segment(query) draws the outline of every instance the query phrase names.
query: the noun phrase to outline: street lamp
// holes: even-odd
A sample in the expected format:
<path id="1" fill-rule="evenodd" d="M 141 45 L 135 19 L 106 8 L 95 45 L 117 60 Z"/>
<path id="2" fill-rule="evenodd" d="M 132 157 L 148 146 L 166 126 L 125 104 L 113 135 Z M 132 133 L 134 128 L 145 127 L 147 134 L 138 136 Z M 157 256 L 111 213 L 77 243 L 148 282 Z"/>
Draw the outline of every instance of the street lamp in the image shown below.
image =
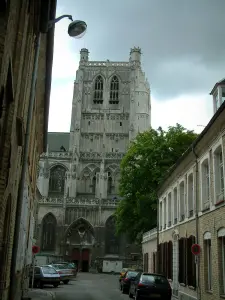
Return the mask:
<path id="1" fill-rule="evenodd" d="M 32 75 L 31 85 L 30 98 L 28 108 L 24 146 L 23 158 L 21 174 L 21 178 L 17 206 L 15 225 L 15 229 L 12 258 L 12 285 L 12 292 L 16 285 L 16 280 L 15 276 L 17 263 L 16 262 L 19 245 L 20 231 L 22 218 L 22 214 L 23 202 L 25 198 L 26 176 L 26 172 L 28 168 L 29 145 L 30 143 L 30 134 L 34 107 L 35 101 L 36 85 L 38 69 L 39 54 L 40 50 L 41 34 L 40 28 L 35 38 L 34 51 L 35 49 L 34 58 L 34 63 Z M 87 28 L 87 24 L 83 21 L 78 20 L 74 21 L 71 15 L 63 15 L 55 19 L 48 21 L 47 30 L 41 33 L 47 33 L 49 29 L 53 27 L 59 21 L 64 18 L 68 18 L 72 21 L 69 25 L 68 29 L 68 33 L 70 37 L 78 38 L 82 37 L 85 33 Z"/>

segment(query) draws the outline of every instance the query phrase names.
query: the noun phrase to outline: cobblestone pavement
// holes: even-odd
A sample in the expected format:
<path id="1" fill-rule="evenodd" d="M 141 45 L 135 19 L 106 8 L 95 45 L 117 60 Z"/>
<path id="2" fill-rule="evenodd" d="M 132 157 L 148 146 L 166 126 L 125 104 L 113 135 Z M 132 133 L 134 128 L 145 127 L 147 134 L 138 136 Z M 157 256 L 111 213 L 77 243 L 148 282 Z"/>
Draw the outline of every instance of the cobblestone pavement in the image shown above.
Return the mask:
<path id="1" fill-rule="evenodd" d="M 48 287 L 45 288 L 45 290 L 54 291 L 56 295 L 56 300 L 105 300 L 127 300 L 129 299 L 128 295 L 123 295 L 119 289 L 118 276 L 119 275 L 97 274 L 83 273 L 79 273 L 76 280 L 72 281 L 67 285 L 61 284 L 57 289 Z"/>

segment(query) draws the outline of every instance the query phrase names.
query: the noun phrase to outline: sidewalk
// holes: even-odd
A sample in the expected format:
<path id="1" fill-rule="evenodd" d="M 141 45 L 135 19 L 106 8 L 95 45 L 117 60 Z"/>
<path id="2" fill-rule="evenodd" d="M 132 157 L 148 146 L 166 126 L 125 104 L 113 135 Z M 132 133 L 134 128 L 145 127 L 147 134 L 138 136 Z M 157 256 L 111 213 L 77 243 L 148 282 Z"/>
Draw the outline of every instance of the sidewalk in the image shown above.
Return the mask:
<path id="1" fill-rule="evenodd" d="M 29 290 L 26 296 L 28 298 L 26 299 L 39 300 L 55 300 L 55 294 L 56 293 L 47 291 L 40 289 L 32 289 L 34 290 Z"/>

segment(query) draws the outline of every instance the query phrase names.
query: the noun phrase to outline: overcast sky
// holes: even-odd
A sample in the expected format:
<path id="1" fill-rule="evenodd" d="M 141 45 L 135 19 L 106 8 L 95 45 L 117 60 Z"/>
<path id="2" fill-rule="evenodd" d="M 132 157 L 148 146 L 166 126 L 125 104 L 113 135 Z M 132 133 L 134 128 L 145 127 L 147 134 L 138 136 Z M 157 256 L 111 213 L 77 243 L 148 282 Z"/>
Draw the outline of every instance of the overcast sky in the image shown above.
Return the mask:
<path id="1" fill-rule="evenodd" d="M 58 0 L 57 15 L 66 14 L 72 14 L 75 19 L 85 20 L 88 25 L 88 31 L 82 39 L 71 39 L 66 32 L 70 20 L 65 19 L 56 24 L 52 87 L 49 123 L 49 131 L 69 131 L 73 90 L 73 83 L 78 66 L 80 49 L 84 47 L 88 48 L 90 52 L 90 60 L 128 61 L 130 48 L 138 45 L 142 50 L 142 67 L 150 83 L 152 98 L 152 124 L 153 128 L 170 126 L 179 123 L 190 129 L 200 132 L 204 127 L 199 125 L 206 125 L 213 114 L 212 101 L 209 93 L 215 83 L 225 77 L 225 0 L 116 0 L 112 1 L 104 0 L 88 0 L 84 1 L 68 0 Z"/>

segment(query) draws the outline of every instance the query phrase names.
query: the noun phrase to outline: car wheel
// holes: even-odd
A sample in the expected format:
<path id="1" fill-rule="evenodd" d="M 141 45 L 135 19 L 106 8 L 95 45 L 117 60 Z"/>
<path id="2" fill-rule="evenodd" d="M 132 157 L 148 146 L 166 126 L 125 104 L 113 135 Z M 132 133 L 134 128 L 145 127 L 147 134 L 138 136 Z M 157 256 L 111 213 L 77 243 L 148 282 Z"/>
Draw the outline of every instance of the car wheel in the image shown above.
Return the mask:
<path id="1" fill-rule="evenodd" d="M 140 296 L 136 293 L 135 298 L 135 300 L 141 300 Z"/>
<path id="2" fill-rule="evenodd" d="M 58 283 L 54 283 L 56 284 L 53 284 L 54 288 L 56 288 L 60 285 Z"/>
<path id="3" fill-rule="evenodd" d="M 42 289 L 43 287 L 43 283 L 40 281 L 36 281 L 35 285 L 37 289 L 38 288 Z"/>
<path id="4" fill-rule="evenodd" d="M 133 298 L 133 295 L 129 289 L 129 298 Z"/>
<path id="5" fill-rule="evenodd" d="M 69 280 L 64 280 L 63 282 L 64 284 L 68 284 L 69 282 Z"/>

